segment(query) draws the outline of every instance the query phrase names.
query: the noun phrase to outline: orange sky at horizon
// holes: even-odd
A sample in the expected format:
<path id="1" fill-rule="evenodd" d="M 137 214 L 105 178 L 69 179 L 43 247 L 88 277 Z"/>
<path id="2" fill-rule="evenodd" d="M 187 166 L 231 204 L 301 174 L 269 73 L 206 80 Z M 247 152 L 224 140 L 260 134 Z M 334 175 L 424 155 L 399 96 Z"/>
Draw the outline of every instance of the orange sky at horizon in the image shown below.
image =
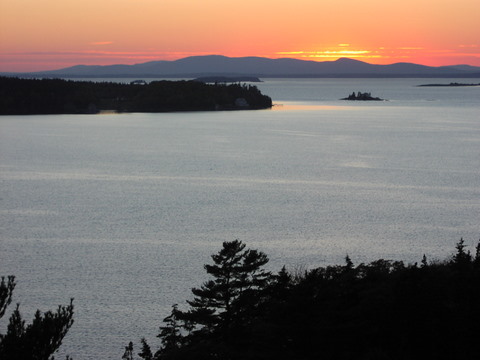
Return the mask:
<path id="1" fill-rule="evenodd" d="M 220 54 L 233 57 L 258 56 L 273 58 L 288 57 L 306 60 L 325 61 L 346 57 L 377 64 L 389 64 L 397 62 L 410 62 L 433 66 L 464 64 L 480 66 L 480 27 L 478 20 L 480 0 L 404 0 L 400 2 L 381 0 L 298 0 L 294 2 L 278 0 L 244 0 L 240 2 L 227 2 L 223 0 L 35 0 L 0 0 L 0 71 L 35 71 L 55 69 L 81 64 L 91 65 L 132 64 L 158 60 L 171 60 L 194 55 Z"/>

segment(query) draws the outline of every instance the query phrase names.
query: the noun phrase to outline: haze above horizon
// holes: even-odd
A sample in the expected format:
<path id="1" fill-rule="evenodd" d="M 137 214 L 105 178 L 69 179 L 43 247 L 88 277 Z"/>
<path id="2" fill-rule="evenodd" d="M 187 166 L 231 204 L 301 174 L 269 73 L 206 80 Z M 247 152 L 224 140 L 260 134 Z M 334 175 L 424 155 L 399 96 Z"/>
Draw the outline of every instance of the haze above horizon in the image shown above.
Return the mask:
<path id="1" fill-rule="evenodd" d="M 234 3 L 217 0 L 206 0 L 199 2 L 184 0 L 72 0 L 61 2 L 54 0 L 35 1 L 31 0 L 1 0 L 0 5 L 0 72 L 22 72 L 52 70 L 81 64 L 87 65 L 135 64 L 158 60 L 172 60 L 197 55 L 219 54 L 231 57 L 257 56 L 271 58 L 285 57 L 306 60 L 329 61 L 344 57 L 363 61 L 373 64 L 390 64 L 398 62 L 408 62 L 432 66 L 467 64 L 480 67 L 480 29 L 477 18 L 480 11 L 480 2 L 476 0 L 459 0 L 454 2 L 443 0 L 405 0 L 401 2 L 391 2 L 376 0 L 351 0 L 347 2 L 303 0 L 294 2 L 266 0 L 260 1 L 246 0 Z"/>

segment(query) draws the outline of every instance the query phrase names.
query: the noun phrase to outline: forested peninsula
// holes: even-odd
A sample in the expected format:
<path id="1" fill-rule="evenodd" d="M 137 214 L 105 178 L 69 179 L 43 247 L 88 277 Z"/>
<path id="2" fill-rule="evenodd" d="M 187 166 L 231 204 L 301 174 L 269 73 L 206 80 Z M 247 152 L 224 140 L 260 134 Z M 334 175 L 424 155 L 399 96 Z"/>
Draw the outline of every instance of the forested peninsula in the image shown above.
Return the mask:
<path id="1" fill-rule="evenodd" d="M 0 77 L 0 115 L 62 114 L 95 114 L 103 111 L 124 112 L 159 112 L 192 111 L 235 110 L 264 109 L 272 107 L 272 99 L 261 93 L 256 86 L 237 83 L 233 84 L 208 84 L 197 81 L 153 81 L 149 83 L 135 82 L 130 84 L 109 82 L 76 81 L 57 79 L 26 79 L 10 77 Z"/>

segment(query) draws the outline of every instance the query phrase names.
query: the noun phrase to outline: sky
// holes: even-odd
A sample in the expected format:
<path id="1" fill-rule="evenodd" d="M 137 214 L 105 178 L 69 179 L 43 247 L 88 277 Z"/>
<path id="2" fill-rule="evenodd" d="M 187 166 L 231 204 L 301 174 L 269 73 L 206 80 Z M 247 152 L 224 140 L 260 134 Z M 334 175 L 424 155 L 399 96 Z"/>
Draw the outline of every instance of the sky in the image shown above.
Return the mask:
<path id="1" fill-rule="evenodd" d="M 333 61 L 343 56 L 375 64 L 390 64 L 398 62 L 410 62 L 433 66 L 464 64 L 480 66 L 480 0 L 248 0 L 236 1 L 214 0 L 0 0 L 0 71 L 24 72 L 57 69 L 80 64 L 89 65 L 132 64 L 158 60 L 173 60 L 189 56 L 218 54 L 232 57 L 255 56 L 274 58 L 286 57 L 317 61 Z"/>

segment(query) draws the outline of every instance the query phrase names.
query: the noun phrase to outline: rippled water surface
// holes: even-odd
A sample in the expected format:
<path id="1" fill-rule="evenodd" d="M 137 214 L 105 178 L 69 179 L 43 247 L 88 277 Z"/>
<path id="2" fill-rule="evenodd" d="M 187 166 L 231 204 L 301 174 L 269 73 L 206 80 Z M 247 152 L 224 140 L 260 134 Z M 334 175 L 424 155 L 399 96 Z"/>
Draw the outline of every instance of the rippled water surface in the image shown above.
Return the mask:
<path id="1" fill-rule="evenodd" d="M 457 80 L 408 79 L 270 80 L 257 85 L 277 103 L 273 110 L 255 111 L 156 114 L 116 114 L 89 116 L 0 116 L 0 274 L 15 274 L 18 282 L 14 302 L 20 302 L 25 317 L 30 320 L 35 309 L 48 310 L 75 298 L 75 323 L 66 338 L 58 359 L 69 353 L 75 359 L 120 359 L 125 345 L 144 336 L 156 347 L 158 328 L 173 303 L 183 304 L 190 295 L 189 290 L 206 279 L 202 267 L 226 240 L 238 239 L 269 254 L 271 270 L 279 270 L 283 264 L 292 269 L 341 263 L 347 253 L 357 263 L 383 258 L 417 262 L 425 252 L 429 259 L 442 259 L 454 252 L 454 243 L 463 237 L 471 247 L 480 237 L 480 87 L 458 88 L 417 88 L 417 84 Z M 367 91 L 390 101 L 354 103 L 338 101 L 353 91 Z"/>

